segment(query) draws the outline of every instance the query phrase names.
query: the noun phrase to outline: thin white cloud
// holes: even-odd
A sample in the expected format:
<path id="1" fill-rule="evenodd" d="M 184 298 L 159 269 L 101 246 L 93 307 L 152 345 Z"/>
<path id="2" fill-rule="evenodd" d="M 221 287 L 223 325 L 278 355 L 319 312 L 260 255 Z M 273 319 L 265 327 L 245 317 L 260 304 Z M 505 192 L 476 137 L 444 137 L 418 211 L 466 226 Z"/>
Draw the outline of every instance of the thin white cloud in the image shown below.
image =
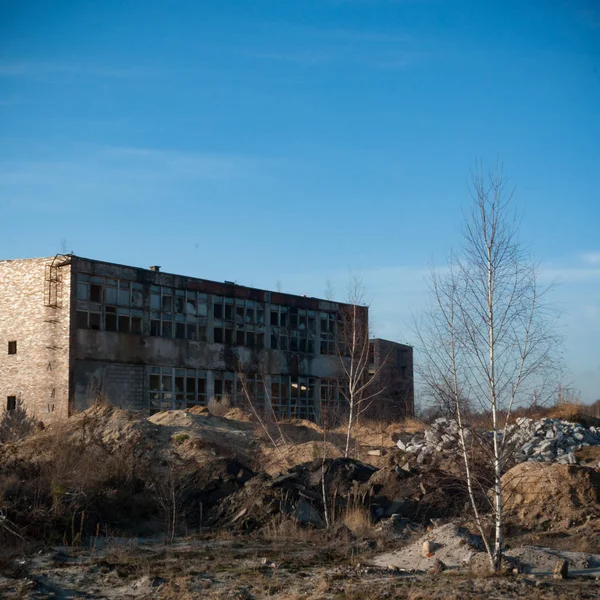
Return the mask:
<path id="1" fill-rule="evenodd" d="M 249 54 L 256 59 L 295 63 L 300 65 L 317 67 L 346 64 L 367 68 L 386 70 L 398 70 L 407 68 L 430 57 L 430 53 L 424 52 L 399 50 L 380 53 L 358 53 L 352 48 L 323 49 L 310 51 L 282 52 L 275 51 L 255 52 Z"/>
<path id="2" fill-rule="evenodd" d="M 107 78 L 118 78 L 145 77 L 154 75 L 157 71 L 143 66 L 117 66 L 82 63 L 70 63 L 54 61 L 43 62 L 27 61 L 0 62 L 0 77 L 24 78 L 33 79 L 47 79 L 61 77 L 70 77 L 93 76 Z"/>
<path id="3" fill-rule="evenodd" d="M 581 257 L 584 262 L 590 265 L 600 265 L 600 251 L 596 251 L 594 252 L 590 252 L 582 254 Z"/>
<path id="4" fill-rule="evenodd" d="M 371 43 L 376 44 L 393 44 L 406 43 L 414 38 L 406 34 L 398 33 L 393 33 L 377 30 L 362 29 L 324 28 L 318 27 L 301 26 L 294 28 L 298 33 L 321 39 Z"/>
<path id="5" fill-rule="evenodd" d="M 104 149 L 105 155 L 111 159 L 124 160 L 126 166 L 151 170 L 156 175 L 168 175 L 179 178 L 183 178 L 218 180 L 224 180 L 248 176 L 263 168 L 275 166 L 279 162 L 273 159 L 252 157 L 233 154 L 205 153 L 134 147 L 109 147 Z"/>

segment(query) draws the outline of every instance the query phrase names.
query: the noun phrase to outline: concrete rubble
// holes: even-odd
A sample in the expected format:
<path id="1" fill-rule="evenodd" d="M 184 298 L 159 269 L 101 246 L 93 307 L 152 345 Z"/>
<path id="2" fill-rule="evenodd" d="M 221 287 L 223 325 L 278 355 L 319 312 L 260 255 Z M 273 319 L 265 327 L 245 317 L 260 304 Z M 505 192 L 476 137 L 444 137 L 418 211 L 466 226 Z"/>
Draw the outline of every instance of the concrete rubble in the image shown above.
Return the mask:
<path id="1" fill-rule="evenodd" d="M 600 445 L 600 427 L 585 427 L 580 424 L 557 419 L 546 418 L 538 420 L 521 417 L 508 427 L 506 442 L 516 462 L 536 461 L 541 462 L 557 462 L 561 464 L 577 464 L 575 452 L 586 446 Z M 460 454 L 461 440 L 458 423 L 454 420 L 440 417 L 427 429 L 422 433 L 418 433 L 409 440 L 397 440 L 398 449 L 415 455 L 417 465 L 421 465 L 436 455 L 455 456 Z M 492 445 L 493 435 L 491 431 L 479 432 L 477 436 L 480 443 Z M 465 444 L 470 445 L 473 435 L 470 429 L 464 428 Z"/>

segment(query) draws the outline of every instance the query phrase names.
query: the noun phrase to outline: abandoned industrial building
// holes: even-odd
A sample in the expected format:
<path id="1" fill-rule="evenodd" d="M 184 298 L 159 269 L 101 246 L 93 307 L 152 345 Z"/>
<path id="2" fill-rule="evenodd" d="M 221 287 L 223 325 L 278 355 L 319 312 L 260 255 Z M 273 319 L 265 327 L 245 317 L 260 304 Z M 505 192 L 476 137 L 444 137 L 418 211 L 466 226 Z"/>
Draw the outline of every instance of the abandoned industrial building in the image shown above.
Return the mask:
<path id="1" fill-rule="evenodd" d="M 0 261 L 0 340 L 4 349 L 0 354 L 0 396 L 3 410 L 13 410 L 19 405 L 38 420 L 49 421 L 66 417 L 102 399 L 126 409 L 155 411 L 206 405 L 211 398 L 240 404 L 243 396 L 259 409 L 270 408 L 276 416 L 319 420 L 326 408 L 340 405 L 340 349 L 336 333 L 342 304 L 325 300 L 164 273 L 157 266 L 144 269 L 67 255 L 44 258 Z M 372 340 L 369 370 L 375 370 L 385 354 L 394 357 L 385 367 L 386 377 L 391 383 L 374 405 L 397 417 L 413 412 L 412 347 L 381 340 Z M 361 316 L 366 324 L 369 309 L 360 306 Z"/>

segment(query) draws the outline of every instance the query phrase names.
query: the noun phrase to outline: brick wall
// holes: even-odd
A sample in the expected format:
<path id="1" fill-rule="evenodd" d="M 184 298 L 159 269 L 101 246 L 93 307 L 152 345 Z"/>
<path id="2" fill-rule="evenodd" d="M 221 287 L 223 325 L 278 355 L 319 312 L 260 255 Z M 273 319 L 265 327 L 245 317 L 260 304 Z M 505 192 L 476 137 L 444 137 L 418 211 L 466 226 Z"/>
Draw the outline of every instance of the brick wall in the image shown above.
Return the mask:
<path id="1" fill-rule="evenodd" d="M 7 408 L 7 396 L 16 396 L 28 412 L 36 418 L 47 422 L 69 416 L 70 311 L 71 307 L 71 265 L 67 264 L 53 270 L 57 280 L 49 289 L 47 268 L 52 264 L 54 257 L 37 259 L 0 261 L 0 416 Z M 17 341 L 17 353 L 13 355 L 8 354 L 8 341 Z M 46 306 L 49 302 L 59 306 Z M 51 299 L 47 292 L 53 293 Z"/>

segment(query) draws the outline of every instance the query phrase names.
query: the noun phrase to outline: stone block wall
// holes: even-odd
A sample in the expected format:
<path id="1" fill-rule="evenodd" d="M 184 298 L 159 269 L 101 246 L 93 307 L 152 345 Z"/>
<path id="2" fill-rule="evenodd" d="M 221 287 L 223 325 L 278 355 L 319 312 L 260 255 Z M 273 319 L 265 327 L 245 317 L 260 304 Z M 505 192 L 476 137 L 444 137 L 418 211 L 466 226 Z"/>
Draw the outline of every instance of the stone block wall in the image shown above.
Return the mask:
<path id="1" fill-rule="evenodd" d="M 75 362 L 74 375 L 75 384 L 74 391 L 74 411 L 80 411 L 89 408 L 95 400 L 106 401 L 121 408 L 132 410 L 140 410 L 146 408 L 145 387 L 145 370 L 143 365 L 116 363 L 110 363 L 99 361 L 78 360 Z"/>
<path id="2" fill-rule="evenodd" d="M 55 268 L 52 273 L 54 281 L 49 282 L 50 269 L 55 257 L 47 258 L 0 261 L 0 417 L 8 407 L 8 398 L 15 396 L 29 414 L 40 420 L 47 422 L 68 417 L 70 392 L 69 388 L 71 284 L 71 267 L 68 257 L 58 257 L 62 266 Z M 17 342 L 16 354 L 8 354 L 9 342 Z"/>

